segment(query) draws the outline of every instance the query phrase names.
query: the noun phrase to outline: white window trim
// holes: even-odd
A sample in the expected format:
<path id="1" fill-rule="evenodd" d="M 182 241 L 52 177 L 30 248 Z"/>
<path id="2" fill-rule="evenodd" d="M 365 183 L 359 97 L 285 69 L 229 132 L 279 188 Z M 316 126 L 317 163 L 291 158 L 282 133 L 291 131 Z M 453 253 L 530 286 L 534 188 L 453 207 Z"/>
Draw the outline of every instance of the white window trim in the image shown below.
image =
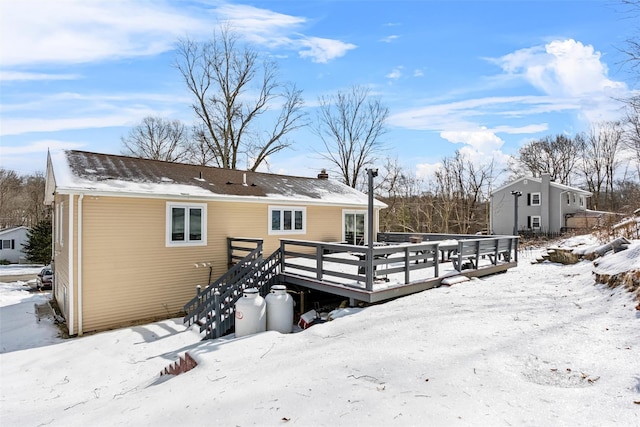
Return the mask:
<path id="1" fill-rule="evenodd" d="M 584 207 L 585 205 L 585 198 L 584 196 L 580 196 L 579 201 L 579 205 L 580 207 Z"/>
<path id="2" fill-rule="evenodd" d="M 166 202 L 166 247 L 180 247 L 207 246 L 207 204 L 203 203 L 193 203 L 171 202 Z M 187 240 L 183 241 L 172 241 L 172 208 L 200 208 L 202 211 L 201 222 L 202 220 L 201 227 L 202 239 L 198 241 L 191 241 Z M 188 236 L 188 220 L 187 222 L 188 215 L 185 215 L 185 235 Z"/>
<path id="3" fill-rule="evenodd" d="M 539 216 L 531 216 L 531 227 L 533 230 L 537 230 L 541 229 L 541 217 Z M 537 218 L 538 227 L 534 226 L 535 220 L 533 220 Z"/>
<path id="4" fill-rule="evenodd" d="M 536 193 L 531 193 L 531 206 L 541 206 L 541 193 L 539 192 L 534 192 Z M 534 203 L 534 195 L 537 195 L 538 201 L 537 203 Z"/>
<path id="5" fill-rule="evenodd" d="M 306 227 L 307 218 L 306 207 L 294 206 L 269 206 L 268 211 L 267 223 L 268 235 L 283 235 L 306 234 L 307 225 Z M 293 230 L 272 230 L 272 211 L 281 211 L 281 224 L 283 224 L 282 212 L 287 211 L 292 211 L 293 214 L 292 219 L 293 223 L 293 227 L 295 227 L 295 211 L 302 211 L 302 230 L 291 229 Z"/>

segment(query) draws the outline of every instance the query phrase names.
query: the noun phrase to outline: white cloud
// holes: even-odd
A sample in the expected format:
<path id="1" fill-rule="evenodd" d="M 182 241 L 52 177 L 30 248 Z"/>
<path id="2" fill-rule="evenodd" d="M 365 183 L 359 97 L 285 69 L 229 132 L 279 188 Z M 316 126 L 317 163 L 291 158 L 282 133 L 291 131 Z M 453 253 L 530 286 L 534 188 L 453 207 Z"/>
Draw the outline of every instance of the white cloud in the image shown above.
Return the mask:
<path id="1" fill-rule="evenodd" d="M 0 81 L 35 81 L 39 80 L 43 81 L 64 80 L 76 80 L 81 78 L 81 76 L 77 74 L 61 74 L 47 73 L 25 72 L 2 71 L 0 74 Z"/>
<path id="2" fill-rule="evenodd" d="M 386 37 L 385 37 L 380 40 L 381 42 L 390 43 L 398 39 L 401 36 L 395 35 L 390 35 Z"/>
<path id="3" fill-rule="evenodd" d="M 356 48 L 357 46 L 353 44 L 343 42 L 338 40 L 315 37 L 306 37 L 297 42 L 304 47 L 299 52 L 300 57 L 305 58 L 311 58 L 312 62 L 325 63 L 331 60 L 345 55 L 348 51 Z"/>
<path id="4" fill-rule="evenodd" d="M 134 115 L 123 111 L 120 115 L 104 115 L 88 117 L 60 118 L 47 119 L 41 118 L 22 118 L 3 121 L 3 125 L 0 131 L 0 135 L 4 136 L 24 134 L 34 132 L 54 132 L 66 130 L 128 126 L 148 115 L 152 115 L 154 111 L 146 110 Z"/>
<path id="5" fill-rule="evenodd" d="M 393 126 L 417 130 L 435 130 L 439 131 L 451 129 L 464 130 L 473 130 L 478 128 L 478 122 L 483 116 L 494 115 L 500 115 L 504 108 L 515 111 L 519 111 L 524 107 L 536 106 L 542 109 L 553 101 L 548 98 L 532 96 L 513 96 L 509 97 L 492 97 L 478 98 L 424 106 L 407 110 L 390 115 L 388 123 Z"/>
<path id="6" fill-rule="evenodd" d="M 203 33 L 210 30 L 210 24 L 198 16 L 189 16 L 185 7 L 171 6 L 164 2 L 124 0 L 116 2 L 109 0 L 95 0 L 91 1 L 75 0 L 48 1 L 43 0 L 3 1 L 3 12 L 0 16 L 0 38 L 2 45 L 0 52 L 0 60 L 4 67 L 45 63 L 81 63 L 116 58 L 152 55 L 171 49 L 176 38 L 187 33 Z"/>
<path id="7" fill-rule="evenodd" d="M 416 177 L 423 179 L 427 179 L 431 178 L 438 169 L 443 165 L 440 161 L 435 163 L 420 163 L 416 165 Z"/>
<path id="8" fill-rule="evenodd" d="M 424 76 L 424 72 L 422 70 L 418 69 L 416 69 L 415 71 L 414 69 L 413 76 L 416 77 L 422 77 Z"/>
<path id="9" fill-rule="evenodd" d="M 386 77 L 390 79 L 399 79 L 402 75 L 402 71 L 403 67 L 401 66 L 397 66 L 399 67 L 395 67 L 390 73 L 385 76 Z"/>
<path id="10" fill-rule="evenodd" d="M 189 6 L 179 2 L 140 0 L 88 0 L 22 0 L 3 3 L 3 12 L 0 16 L 0 62 L 4 68 L 38 64 L 72 64 L 141 56 L 154 55 L 173 49 L 176 40 L 180 37 L 188 36 L 197 40 L 210 36 L 216 25 L 227 23 L 247 40 L 270 48 L 281 47 L 299 51 L 301 57 L 309 58 L 315 62 L 325 62 L 341 56 L 357 46 L 338 40 L 299 34 L 299 27 L 306 22 L 306 18 L 283 14 L 251 6 L 222 3 L 209 7 L 201 4 Z"/>
<path id="11" fill-rule="evenodd" d="M 233 4 L 223 4 L 215 9 L 215 11 L 221 21 L 228 22 L 233 30 L 247 35 L 254 34 L 261 34 L 268 38 L 283 31 L 288 31 L 293 28 L 297 27 L 306 22 L 306 18 L 282 14 L 265 9 L 262 9 L 247 5 Z"/>
<path id="12" fill-rule="evenodd" d="M 542 123 L 538 124 L 532 124 L 524 126 L 511 126 L 505 125 L 493 127 L 492 131 L 496 133 L 519 134 L 532 134 L 544 132 L 549 129 L 549 125 L 546 123 Z"/>
<path id="13" fill-rule="evenodd" d="M 573 114 L 575 118 L 586 123 L 619 118 L 621 104 L 613 98 L 623 98 L 629 91 L 624 83 L 611 80 L 607 75 L 608 70 L 599 53 L 591 46 L 570 39 L 553 41 L 543 46 L 537 46 L 519 50 L 492 61 L 500 65 L 505 74 L 491 79 L 492 83 L 487 89 L 499 89 L 499 83 L 506 83 L 513 94 L 514 83 L 520 80 L 528 85 L 520 89 L 523 95 L 509 96 L 491 96 L 453 101 L 422 106 L 391 114 L 388 123 L 392 126 L 410 129 L 440 131 L 443 138 L 451 142 L 465 144 L 465 150 L 478 150 L 480 154 L 485 154 L 502 145 L 501 140 L 496 134 L 512 134 L 533 135 L 549 130 L 548 118 L 539 116 L 558 113 Z M 529 95 L 531 87 L 543 92 L 543 95 Z M 455 93 L 450 98 L 459 98 L 461 93 Z"/>
<path id="14" fill-rule="evenodd" d="M 473 131 L 444 131 L 440 133 L 441 138 L 453 143 L 460 143 L 468 145 L 480 152 L 490 152 L 499 149 L 505 142 L 493 132 L 485 128 L 481 128 Z"/>
<path id="15" fill-rule="evenodd" d="M 504 56 L 496 60 L 505 72 L 518 75 L 540 90 L 549 95 L 577 97 L 626 89 L 626 85 L 621 82 L 616 82 L 608 78 L 608 70 L 606 64 L 601 61 L 601 53 L 597 51 L 590 45 L 586 45 L 572 39 L 552 41 L 543 47 L 539 46 L 520 50 Z"/>
<path id="16" fill-rule="evenodd" d="M 46 139 L 48 140 L 40 140 L 18 146 L 0 146 L 0 153 L 2 157 L 7 156 L 16 156 L 21 155 L 47 152 L 47 150 L 56 151 L 66 149 L 77 149 L 82 148 L 85 144 L 74 142 Z"/>
<path id="17" fill-rule="evenodd" d="M 0 135 L 17 135 L 34 132 L 58 131 L 119 126 L 131 126 L 148 115 L 168 117 L 181 120 L 187 123 L 193 118 L 185 107 L 191 100 L 185 95 L 177 95 L 169 93 L 137 93 L 87 94 L 72 92 L 63 92 L 44 96 L 25 96 L 13 97 L 21 102 L 13 102 L 13 98 L 0 105 L 0 111 L 3 117 Z"/>

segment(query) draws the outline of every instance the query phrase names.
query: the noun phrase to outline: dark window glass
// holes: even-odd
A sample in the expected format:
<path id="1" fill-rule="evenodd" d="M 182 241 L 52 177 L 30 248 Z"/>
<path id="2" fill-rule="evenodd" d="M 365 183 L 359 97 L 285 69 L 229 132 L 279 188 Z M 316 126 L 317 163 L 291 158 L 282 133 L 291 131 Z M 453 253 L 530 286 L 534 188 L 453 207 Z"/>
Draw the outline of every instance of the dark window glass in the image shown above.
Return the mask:
<path id="1" fill-rule="evenodd" d="M 189 208 L 190 215 L 189 224 L 189 241 L 198 241 L 202 240 L 202 210 L 199 208 Z"/>
<path id="2" fill-rule="evenodd" d="M 185 241 L 185 208 L 178 208 L 174 207 L 172 210 L 172 241 Z"/>
<path id="3" fill-rule="evenodd" d="M 292 230 L 292 211 L 285 211 L 283 212 L 284 220 L 284 225 L 283 229 L 286 230 Z"/>
<path id="4" fill-rule="evenodd" d="M 278 210 L 273 210 L 272 212 L 271 225 L 272 230 L 277 231 L 281 230 L 281 218 L 280 211 Z"/>
<path id="5" fill-rule="evenodd" d="M 303 228 L 303 212 L 301 211 L 295 211 L 295 230 L 302 230 Z"/>

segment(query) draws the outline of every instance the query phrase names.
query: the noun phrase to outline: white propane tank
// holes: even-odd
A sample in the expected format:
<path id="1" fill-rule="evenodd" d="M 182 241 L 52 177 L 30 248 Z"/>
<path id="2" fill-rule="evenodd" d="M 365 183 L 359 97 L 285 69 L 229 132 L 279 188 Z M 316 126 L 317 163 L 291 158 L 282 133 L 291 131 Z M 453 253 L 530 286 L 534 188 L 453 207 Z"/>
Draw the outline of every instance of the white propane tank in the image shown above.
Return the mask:
<path id="1" fill-rule="evenodd" d="M 293 308 L 294 304 L 293 299 L 287 292 L 286 286 L 282 285 L 275 285 L 271 287 L 271 292 L 266 296 L 267 324 L 267 330 L 274 330 L 283 333 L 291 333 L 293 329 Z"/>
<path id="2" fill-rule="evenodd" d="M 243 296 L 235 303 L 235 336 L 240 337 L 266 331 L 266 301 L 260 296 L 257 288 L 248 288 L 243 291 Z"/>

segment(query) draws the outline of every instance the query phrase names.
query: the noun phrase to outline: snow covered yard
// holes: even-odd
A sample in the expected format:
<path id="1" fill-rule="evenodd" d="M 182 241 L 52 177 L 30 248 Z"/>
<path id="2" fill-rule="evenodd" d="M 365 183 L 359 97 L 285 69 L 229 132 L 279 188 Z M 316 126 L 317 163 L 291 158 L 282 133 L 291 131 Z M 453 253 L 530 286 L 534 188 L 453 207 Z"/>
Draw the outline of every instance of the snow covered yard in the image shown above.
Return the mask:
<path id="1" fill-rule="evenodd" d="M 490 425 L 494 426 L 593 425 L 640 425 L 640 352 L 640 315 L 633 297 L 622 289 L 595 285 L 590 261 L 569 266 L 547 263 L 532 265 L 523 257 L 518 267 L 501 274 L 424 292 L 373 307 L 290 336 L 269 332 L 240 339 L 229 338 L 202 342 L 194 331 L 185 329 L 178 319 L 66 340 L 55 338 L 55 327 L 36 323 L 32 308 L 40 294 L 23 295 L 16 283 L 1 286 L 2 334 L 0 416 L 3 425 L 304 425 Z M 183 375 L 159 377 L 159 371 L 187 350 L 200 365 Z M 17 333 L 5 336 L 6 318 L 12 318 Z"/>

